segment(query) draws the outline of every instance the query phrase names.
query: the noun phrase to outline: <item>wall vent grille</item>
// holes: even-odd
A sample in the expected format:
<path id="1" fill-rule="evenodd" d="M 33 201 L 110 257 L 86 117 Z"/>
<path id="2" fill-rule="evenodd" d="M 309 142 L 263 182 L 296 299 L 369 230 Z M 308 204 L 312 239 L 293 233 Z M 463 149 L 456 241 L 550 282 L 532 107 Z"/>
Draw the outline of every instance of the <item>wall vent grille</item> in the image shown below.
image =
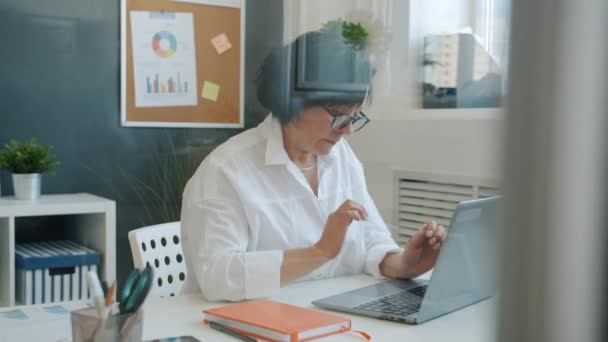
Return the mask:
<path id="1" fill-rule="evenodd" d="M 463 176 L 444 175 L 404 171 L 398 171 L 395 175 L 395 184 L 394 229 L 393 234 L 396 241 L 402 243 L 406 241 L 425 223 L 433 220 L 448 228 L 454 211 L 458 203 L 466 200 L 496 196 L 500 193 L 498 183 L 494 180 Z"/>

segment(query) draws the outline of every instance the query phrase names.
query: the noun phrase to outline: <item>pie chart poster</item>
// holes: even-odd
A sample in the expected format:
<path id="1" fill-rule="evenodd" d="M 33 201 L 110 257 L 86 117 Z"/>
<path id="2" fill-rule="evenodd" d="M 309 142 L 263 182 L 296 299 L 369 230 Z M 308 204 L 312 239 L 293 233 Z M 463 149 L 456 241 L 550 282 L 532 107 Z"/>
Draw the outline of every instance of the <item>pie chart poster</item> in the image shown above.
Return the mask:
<path id="1" fill-rule="evenodd" d="M 197 106 L 197 88 L 193 20 L 192 13 L 130 11 L 131 23 L 135 92 L 135 107 L 142 107 Z"/>

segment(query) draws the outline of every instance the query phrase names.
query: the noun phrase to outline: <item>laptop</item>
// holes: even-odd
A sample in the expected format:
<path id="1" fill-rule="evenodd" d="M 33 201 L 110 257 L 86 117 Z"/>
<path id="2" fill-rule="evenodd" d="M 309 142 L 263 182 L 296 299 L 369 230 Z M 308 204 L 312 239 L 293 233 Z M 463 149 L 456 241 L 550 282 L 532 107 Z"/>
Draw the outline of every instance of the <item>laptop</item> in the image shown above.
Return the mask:
<path id="1" fill-rule="evenodd" d="M 496 237 L 498 226 L 502 221 L 502 197 L 493 197 L 461 202 L 456 207 L 444 244 L 429 280 L 414 279 L 408 280 L 391 280 L 340 294 L 313 301 L 314 305 L 322 308 L 411 324 L 419 324 L 491 297 L 497 289 L 495 269 L 497 248 Z"/>

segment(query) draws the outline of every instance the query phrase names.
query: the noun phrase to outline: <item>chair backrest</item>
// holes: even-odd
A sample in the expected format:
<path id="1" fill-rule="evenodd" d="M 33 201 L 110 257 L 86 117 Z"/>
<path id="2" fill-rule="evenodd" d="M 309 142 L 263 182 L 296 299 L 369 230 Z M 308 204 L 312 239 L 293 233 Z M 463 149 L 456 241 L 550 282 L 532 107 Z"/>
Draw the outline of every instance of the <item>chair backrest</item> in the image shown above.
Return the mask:
<path id="1" fill-rule="evenodd" d="M 165 223 L 136 229 L 129 232 L 128 236 L 133 257 L 134 266 L 142 270 L 147 264 L 154 268 L 154 282 L 149 295 L 160 297 L 173 296 L 179 295 L 188 275 L 184 258 L 181 239 L 180 222 L 175 222 Z"/>

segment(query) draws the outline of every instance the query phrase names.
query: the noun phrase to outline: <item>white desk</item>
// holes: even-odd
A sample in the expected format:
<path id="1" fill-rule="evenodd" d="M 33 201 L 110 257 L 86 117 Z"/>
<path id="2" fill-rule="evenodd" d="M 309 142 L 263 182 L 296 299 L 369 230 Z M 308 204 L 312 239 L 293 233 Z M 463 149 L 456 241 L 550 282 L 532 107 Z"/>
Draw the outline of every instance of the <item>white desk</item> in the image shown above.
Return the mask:
<path id="1" fill-rule="evenodd" d="M 411 341 L 490 342 L 494 340 L 495 324 L 495 300 L 487 300 L 417 326 L 410 325 L 342 313 L 337 314 L 351 318 L 354 330 L 364 330 L 372 336 L 372 341 Z M 191 335 L 205 341 L 239 341 L 202 325 L 203 309 L 224 305 L 226 303 L 207 303 L 199 296 L 185 296 L 181 297 L 150 300 L 146 305 L 144 316 L 144 338 L 165 337 L 180 335 Z M 305 307 L 315 308 L 310 302 L 316 299 L 373 284 L 379 281 L 365 275 L 360 275 L 316 281 L 297 283 L 285 287 L 272 299 Z M 364 340 L 350 334 L 339 334 L 320 339 L 318 341 L 344 341 L 352 342 Z"/>
<path id="2" fill-rule="evenodd" d="M 418 326 L 409 325 L 358 316 L 339 313 L 352 319 L 353 329 L 365 331 L 372 335 L 372 341 L 411 341 L 490 342 L 495 340 L 495 318 L 496 300 L 490 299 L 430 321 Z M 227 304 L 205 302 L 200 295 L 189 295 L 189 296 L 149 299 L 144 306 L 144 339 L 161 338 L 183 335 L 192 335 L 204 342 L 227 341 L 238 342 L 234 338 L 211 329 L 202 323 L 203 317 L 202 310 Z M 376 283 L 378 281 L 366 275 L 353 276 L 292 284 L 282 289 L 273 299 L 292 304 L 312 308 L 311 301 L 330 295 Z M 344 341 L 352 342 L 364 340 L 356 335 L 346 333 L 326 337 L 318 341 Z M 48 341 L 56 342 L 60 336 L 48 334 Z M 69 336 L 71 332 L 67 331 L 63 336 Z M 64 330 L 70 325 L 62 324 Z"/>

